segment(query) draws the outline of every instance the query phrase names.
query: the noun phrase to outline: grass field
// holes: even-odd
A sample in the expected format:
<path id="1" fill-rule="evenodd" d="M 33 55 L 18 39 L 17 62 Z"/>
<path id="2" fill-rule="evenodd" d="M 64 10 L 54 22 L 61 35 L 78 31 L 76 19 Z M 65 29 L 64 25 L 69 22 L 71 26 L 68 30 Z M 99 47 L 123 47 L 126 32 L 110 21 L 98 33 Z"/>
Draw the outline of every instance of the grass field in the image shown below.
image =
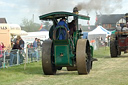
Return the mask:
<path id="1" fill-rule="evenodd" d="M 26 70 L 24 70 L 24 65 L 17 66 L 13 67 L 6 68 L 4 69 L 0 69 L 0 85 L 128 85 L 128 54 L 123 54 L 122 52 L 123 55 L 117 58 L 110 58 L 109 49 L 110 48 L 101 48 L 101 49 L 94 51 L 94 57 L 98 59 L 98 61 L 95 61 L 93 64 L 93 68 L 90 73 L 91 74 L 85 75 L 78 75 L 77 71 L 67 71 L 66 68 L 64 68 L 60 71 L 59 72 L 58 70 L 56 75 L 44 75 L 42 71 L 42 69 L 41 62 L 36 62 L 28 64 L 27 63 Z"/>

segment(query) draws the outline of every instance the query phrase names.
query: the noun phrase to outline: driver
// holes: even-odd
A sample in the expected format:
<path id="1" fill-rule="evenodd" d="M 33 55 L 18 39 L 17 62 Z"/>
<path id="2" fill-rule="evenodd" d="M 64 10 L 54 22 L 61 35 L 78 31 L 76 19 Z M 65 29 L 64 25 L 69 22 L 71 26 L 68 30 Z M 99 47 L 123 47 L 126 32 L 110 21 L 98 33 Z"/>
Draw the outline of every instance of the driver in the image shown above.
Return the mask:
<path id="1" fill-rule="evenodd" d="M 64 16 L 59 22 L 57 25 L 58 26 L 64 26 L 66 28 L 68 33 L 69 33 L 69 29 L 67 24 L 66 23 L 66 18 Z M 65 38 L 66 34 L 67 34 L 65 29 L 60 29 L 59 32 L 59 40 L 67 39 L 66 38 L 66 36 Z"/>

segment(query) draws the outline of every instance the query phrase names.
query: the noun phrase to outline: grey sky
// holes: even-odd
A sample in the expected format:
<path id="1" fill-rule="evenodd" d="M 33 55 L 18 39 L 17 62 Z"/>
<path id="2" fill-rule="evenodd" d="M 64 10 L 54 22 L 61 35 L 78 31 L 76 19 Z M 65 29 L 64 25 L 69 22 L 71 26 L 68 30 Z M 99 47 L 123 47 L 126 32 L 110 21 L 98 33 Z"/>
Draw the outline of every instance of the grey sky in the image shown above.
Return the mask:
<path id="1" fill-rule="evenodd" d="M 95 12 L 105 14 L 124 14 L 128 12 L 128 9 L 126 8 L 128 3 L 126 0 L 85 0 L 87 1 L 83 0 L 0 0 L 0 10 L 1 12 L 0 17 L 4 17 L 6 18 L 8 23 L 17 24 L 21 24 L 23 18 L 33 19 L 32 18 L 33 14 L 34 14 L 34 21 L 37 23 L 41 23 L 39 19 L 39 16 L 46 13 L 54 11 L 58 11 L 62 10 L 63 11 L 67 11 L 72 12 L 72 9 L 79 4 L 81 4 L 82 3 L 84 7 L 83 6 L 83 9 L 78 13 L 87 15 L 87 11 L 88 12 L 90 17 L 91 17 L 90 24 L 94 24 L 95 22 L 95 18 L 96 14 Z"/>

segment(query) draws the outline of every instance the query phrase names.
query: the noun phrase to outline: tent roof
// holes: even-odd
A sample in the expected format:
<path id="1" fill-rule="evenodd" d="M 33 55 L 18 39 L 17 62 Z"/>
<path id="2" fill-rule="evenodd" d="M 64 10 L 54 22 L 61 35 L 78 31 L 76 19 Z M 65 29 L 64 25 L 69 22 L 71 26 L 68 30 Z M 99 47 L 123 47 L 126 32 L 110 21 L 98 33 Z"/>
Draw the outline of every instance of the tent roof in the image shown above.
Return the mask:
<path id="1" fill-rule="evenodd" d="M 87 34 L 90 34 L 88 35 L 99 34 L 108 34 L 108 35 L 112 33 L 108 31 L 101 26 L 99 26 L 93 30 Z"/>

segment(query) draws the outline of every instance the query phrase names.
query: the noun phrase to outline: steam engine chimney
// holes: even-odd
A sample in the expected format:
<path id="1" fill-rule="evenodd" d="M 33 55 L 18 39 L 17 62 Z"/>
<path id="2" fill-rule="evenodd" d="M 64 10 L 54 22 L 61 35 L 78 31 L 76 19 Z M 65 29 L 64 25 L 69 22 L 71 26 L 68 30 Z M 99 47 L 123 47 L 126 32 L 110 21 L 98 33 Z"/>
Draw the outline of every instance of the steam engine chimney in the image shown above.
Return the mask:
<path id="1" fill-rule="evenodd" d="M 78 14 L 79 12 L 78 13 L 78 8 L 76 7 L 73 8 L 73 13 Z"/>
<path id="2" fill-rule="evenodd" d="M 125 14 L 126 20 L 126 24 L 128 21 L 128 13 Z"/>
<path id="3" fill-rule="evenodd" d="M 76 7 L 73 8 L 73 13 L 76 14 L 78 14 L 78 8 Z M 78 28 L 78 17 L 73 16 L 75 17 L 74 18 L 76 24 L 77 30 Z"/>

